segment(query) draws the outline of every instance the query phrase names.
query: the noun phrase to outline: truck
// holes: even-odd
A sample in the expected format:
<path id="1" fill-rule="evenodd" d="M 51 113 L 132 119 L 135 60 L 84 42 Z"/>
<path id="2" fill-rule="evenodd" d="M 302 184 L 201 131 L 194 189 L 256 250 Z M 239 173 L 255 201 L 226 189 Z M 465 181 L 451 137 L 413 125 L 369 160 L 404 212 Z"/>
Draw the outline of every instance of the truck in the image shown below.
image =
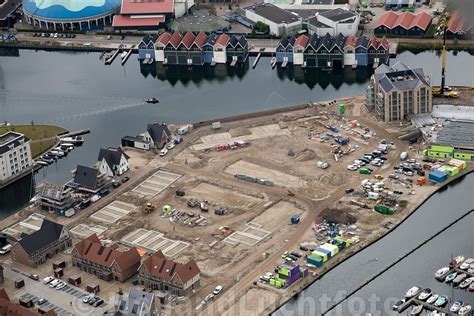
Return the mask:
<path id="1" fill-rule="evenodd" d="M 155 206 L 152 202 L 148 202 L 145 206 L 144 210 L 145 214 L 148 214 L 153 212 L 155 208 Z"/>
<path id="2" fill-rule="evenodd" d="M 189 124 L 182 126 L 177 128 L 177 134 L 179 135 L 183 135 L 189 132 L 193 129 L 193 125 Z"/>

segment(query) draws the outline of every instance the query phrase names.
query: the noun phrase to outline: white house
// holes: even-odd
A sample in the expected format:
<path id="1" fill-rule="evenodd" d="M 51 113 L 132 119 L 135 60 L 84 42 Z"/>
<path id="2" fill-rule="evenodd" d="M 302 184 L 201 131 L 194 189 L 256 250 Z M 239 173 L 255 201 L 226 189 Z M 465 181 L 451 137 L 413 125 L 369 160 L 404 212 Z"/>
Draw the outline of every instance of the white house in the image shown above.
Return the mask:
<path id="1" fill-rule="evenodd" d="M 30 139 L 22 134 L 10 131 L 0 136 L 0 184 L 32 169 L 32 160 L 30 144 Z"/>
<path id="2" fill-rule="evenodd" d="M 121 148 L 112 148 L 110 147 L 106 149 L 100 149 L 98 160 L 98 168 L 101 173 L 111 177 L 121 175 L 126 172 L 129 168 L 128 159 L 129 157 L 123 152 Z"/>
<path id="3" fill-rule="evenodd" d="M 302 25 L 302 21 L 300 17 L 286 10 L 280 8 L 272 4 L 264 4 L 252 5 L 245 8 L 245 12 L 246 18 L 254 22 L 262 22 L 268 25 L 270 29 L 270 33 L 276 36 L 280 37 L 301 30 Z"/>
<path id="4" fill-rule="evenodd" d="M 304 52 L 307 45 L 309 41 L 309 39 L 306 35 L 302 35 L 297 38 L 293 47 L 293 61 L 294 65 L 303 65 L 304 61 Z"/>
<path id="5" fill-rule="evenodd" d="M 348 38 L 347 36 L 344 46 L 344 65 L 347 66 L 356 66 L 357 64 L 355 56 L 355 49 L 357 45 L 357 38 L 354 36 L 349 36 Z"/>
<path id="6" fill-rule="evenodd" d="M 227 45 L 230 39 L 230 37 L 226 34 L 221 34 L 217 39 L 213 47 L 214 55 L 214 61 L 217 63 L 226 63 L 227 61 Z"/>
<path id="7" fill-rule="evenodd" d="M 313 17 L 307 20 L 308 32 L 311 34 L 316 34 L 321 37 L 328 33 L 332 36 L 335 36 L 341 33 L 345 36 L 355 35 L 358 29 L 360 18 L 358 13 L 347 10 L 340 8 L 329 10 L 318 13 Z"/>

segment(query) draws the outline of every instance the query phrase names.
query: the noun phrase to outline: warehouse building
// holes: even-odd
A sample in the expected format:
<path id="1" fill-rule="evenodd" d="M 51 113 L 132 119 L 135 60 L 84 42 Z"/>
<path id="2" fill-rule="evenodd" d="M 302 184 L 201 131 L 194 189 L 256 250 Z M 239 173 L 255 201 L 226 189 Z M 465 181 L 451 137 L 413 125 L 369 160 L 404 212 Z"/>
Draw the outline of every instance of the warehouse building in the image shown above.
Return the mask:
<path id="1" fill-rule="evenodd" d="M 258 5 L 253 5 L 245 8 L 245 14 L 248 19 L 254 22 L 261 22 L 266 24 L 269 26 L 271 34 L 280 37 L 294 33 L 302 29 L 301 18 L 294 14 L 288 11 L 271 4 L 260 4 Z"/>
<path id="2" fill-rule="evenodd" d="M 355 35 L 358 29 L 359 24 L 360 20 L 359 14 L 348 10 L 338 8 L 331 10 L 326 10 L 319 13 L 319 12 L 313 17 L 307 20 L 307 26 L 309 34 L 316 34 L 321 37 L 328 33 L 332 36 L 335 36 L 341 33 L 345 36 Z"/>

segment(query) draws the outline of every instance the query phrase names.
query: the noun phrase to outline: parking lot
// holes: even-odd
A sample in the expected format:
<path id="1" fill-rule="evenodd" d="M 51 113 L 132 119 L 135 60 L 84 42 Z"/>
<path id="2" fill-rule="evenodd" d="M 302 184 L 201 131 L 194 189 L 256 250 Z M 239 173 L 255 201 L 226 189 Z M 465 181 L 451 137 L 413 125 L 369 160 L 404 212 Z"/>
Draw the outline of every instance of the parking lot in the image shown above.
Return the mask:
<path id="1" fill-rule="evenodd" d="M 86 238 L 94 234 L 96 234 L 99 236 L 108 229 L 105 227 L 100 225 L 96 225 L 90 226 L 86 224 L 79 224 L 70 230 L 74 237 L 79 238 Z"/>
<path id="2" fill-rule="evenodd" d="M 74 315 L 74 313 L 70 312 L 68 312 L 65 310 L 49 302 L 47 302 L 39 306 L 40 307 L 44 308 L 46 310 L 51 310 L 55 311 L 58 315 Z M 35 306 L 40 298 L 32 294 L 28 293 L 25 293 L 20 296 L 20 299 L 25 300 L 27 300 L 32 299 Z"/>
<path id="3" fill-rule="evenodd" d="M 181 241 L 173 240 L 164 237 L 162 233 L 153 230 L 139 229 L 127 235 L 121 239 L 121 242 L 127 245 L 141 247 L 154 252 L 161 250 L 165 256 L 172 258 L 176 256 L 184 250 L 190 246 L 189 243 Z"/>
<path id="4" fill-rule="evenodd" d="M 182 175 L 174 173 L 163 171 L 158 171 L 136 187 L 131 191 L 144 196 L 152 197 L 158 194 L 164 190 L 173 183 L 179 179 Z"/>
<path id="5" fill-rule="evenodd" d="M 119 201 L 114 201 L 89 217 L 94 220 L 95 220 L 109 224 L 113 224 L 128 214 L 136 209 L 136 206 L 132 204 L 126 203 Z"/>

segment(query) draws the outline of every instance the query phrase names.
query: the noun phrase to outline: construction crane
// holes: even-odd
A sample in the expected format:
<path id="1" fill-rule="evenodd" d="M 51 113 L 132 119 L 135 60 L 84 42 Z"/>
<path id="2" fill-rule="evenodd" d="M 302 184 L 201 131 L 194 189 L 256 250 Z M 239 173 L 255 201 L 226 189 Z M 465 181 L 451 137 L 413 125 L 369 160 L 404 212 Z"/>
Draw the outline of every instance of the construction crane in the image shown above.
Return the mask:
<path id="1" fill-rule="evenodd" d="M 450 89 L 447 91 L 445 83 L 446 65 L 446 41 L 448 25 L 450 17 L 449 14 L 446 13 L 439 18 L 438 26 L 436 31 L 435 36 L 443 36 L 442 53 L 442 60 L 441 79 L 441 83 L 440 88 L 433 88 L 433 96 L 457 98 L 458 96 L 457 92 Z"/>

